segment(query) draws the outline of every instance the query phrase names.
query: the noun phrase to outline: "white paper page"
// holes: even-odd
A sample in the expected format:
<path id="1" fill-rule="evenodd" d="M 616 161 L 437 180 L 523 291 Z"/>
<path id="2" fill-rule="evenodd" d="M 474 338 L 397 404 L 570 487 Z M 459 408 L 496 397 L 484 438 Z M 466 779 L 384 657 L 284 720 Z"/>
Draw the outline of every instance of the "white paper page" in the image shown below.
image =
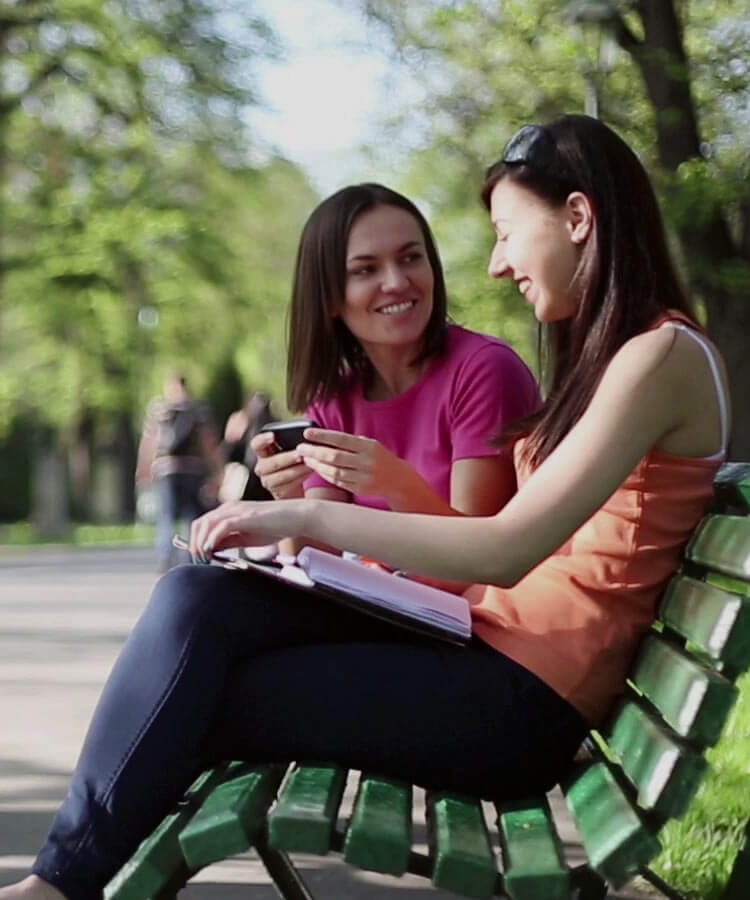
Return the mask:
<path id="1" fill-rule="evenodd" d="M 341 589 L 370 600 L 380 606 L 405 613 L 423 621 L 447 627 L 460 634 L 469 635 L 471 631 L 471 621 L 468 602 L 464 597 L 444 591 L 401 577 L 310 547 L 305 547 L 297 557 L 298 564 L 314 582 Z"/>

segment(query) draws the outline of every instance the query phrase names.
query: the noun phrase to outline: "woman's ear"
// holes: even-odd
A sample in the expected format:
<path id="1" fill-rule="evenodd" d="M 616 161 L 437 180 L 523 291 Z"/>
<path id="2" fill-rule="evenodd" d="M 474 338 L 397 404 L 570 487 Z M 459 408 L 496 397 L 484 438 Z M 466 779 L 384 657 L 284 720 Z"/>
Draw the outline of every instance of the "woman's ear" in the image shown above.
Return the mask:
<path id="1" fill-rule="evenodd" d="M 566 200 L 566 204 L 568 215 L 568 224 L 571 240 L 578 245 L 587 239 L 593 225 L 593 212 L 590 200 L 584 193 L 576 191 L 569 194 Z"/>

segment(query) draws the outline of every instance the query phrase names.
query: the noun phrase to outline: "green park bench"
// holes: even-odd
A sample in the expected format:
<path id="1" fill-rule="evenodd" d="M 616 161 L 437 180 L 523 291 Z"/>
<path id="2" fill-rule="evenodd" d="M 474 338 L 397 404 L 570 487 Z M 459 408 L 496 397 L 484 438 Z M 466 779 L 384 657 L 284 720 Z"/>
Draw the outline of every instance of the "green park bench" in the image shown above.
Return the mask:
<path id="1" fill-rule="evenodd" d="M 561 787 L 581 838 L 588 864 L 569 868 L 545 795 L 497 808 L 496 823 L 486 824 L 487 803 L 446 792 L 427 792 L 426 814 L 429 853 L 412 849 L 412 785 L 363 773 L 348 822 L 340 829 L 337 816 L 348 772 L 335 764 L 251 765 L 234 761 L 202 773 L 176 808 L 144 842 L 107 887 L 106 900 L 172 899 L 194 873 L 211 863 L 254 847 L 279 892 L 287 900 L 313 897 L 288 855 L 340 853 L 346 862 L 366 870 L 397 875 L 409 872 L 429 878 L 435 886 L 468 897 L 508 896 L 514 900 L 597 900 L 640 873 L 670 897 L 680 896 L 647 868 L 660 849 L 659 830 L 668 819 L 684 815 L 708 768 L 703 752 L 717 742 L 738 692 L 734 682 L 750 665 L 750 464 L 726 464 L 717 475 L 714 508 L 698 526 L 685 553 L 684 565 L 664 591 L 657 622 L 645 639 L 631 670 L 628 689 L 606 726 L 587 739 L 588 759 L 576 762 Z M 724 900 L 750 897 L 750 825 L 724 893 Z"/>

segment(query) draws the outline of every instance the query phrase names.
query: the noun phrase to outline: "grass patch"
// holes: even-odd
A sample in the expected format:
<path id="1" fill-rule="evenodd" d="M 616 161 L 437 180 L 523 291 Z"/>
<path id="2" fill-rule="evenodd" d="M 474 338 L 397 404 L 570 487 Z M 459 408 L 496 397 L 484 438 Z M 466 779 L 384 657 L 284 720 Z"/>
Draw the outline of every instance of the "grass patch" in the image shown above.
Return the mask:
<path id="1" fill-rule="evenodd" d="M 711 767 L 703 785 L 686 815 L 681 820 L 668 822 L 660 835 L 663 850 L 653 865 L 654 870 L 679 891 L 696 900 L 719 900 L 728 879 L 750 815 L 750 673 L 746 673 L 737 682 L 740 694 L 720 741 L 705 755 Z"/>
<path id="2" fill-rule="evenodd" d="M 142 523 L 112 524 L 94 524 L 88 523 L 72 524 L 64 536 L 47 536 L 38 533 L 30 522 L 18 522 L 0 525 L 0 545 L 20 547 L 50 544 L 62 544 L 76 546 L 131 544 L 154 544 L 154 525 Z"/>

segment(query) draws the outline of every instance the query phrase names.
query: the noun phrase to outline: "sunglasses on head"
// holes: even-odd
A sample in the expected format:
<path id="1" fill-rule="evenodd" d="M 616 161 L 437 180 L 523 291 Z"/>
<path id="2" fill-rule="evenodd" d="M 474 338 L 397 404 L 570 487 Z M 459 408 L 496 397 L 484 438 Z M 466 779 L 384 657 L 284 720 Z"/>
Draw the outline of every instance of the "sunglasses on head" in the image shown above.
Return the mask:
<path id="1" fill-rule="evenodd" d="M 538 168 L 550 168 L 557 157 L 555 141 L 549 131 L 543 126 L 532 124 L 527 124 L 517 131 L 506 144 L 501 156 L 502 163 L 509 165 L 528 165 Z"/>

